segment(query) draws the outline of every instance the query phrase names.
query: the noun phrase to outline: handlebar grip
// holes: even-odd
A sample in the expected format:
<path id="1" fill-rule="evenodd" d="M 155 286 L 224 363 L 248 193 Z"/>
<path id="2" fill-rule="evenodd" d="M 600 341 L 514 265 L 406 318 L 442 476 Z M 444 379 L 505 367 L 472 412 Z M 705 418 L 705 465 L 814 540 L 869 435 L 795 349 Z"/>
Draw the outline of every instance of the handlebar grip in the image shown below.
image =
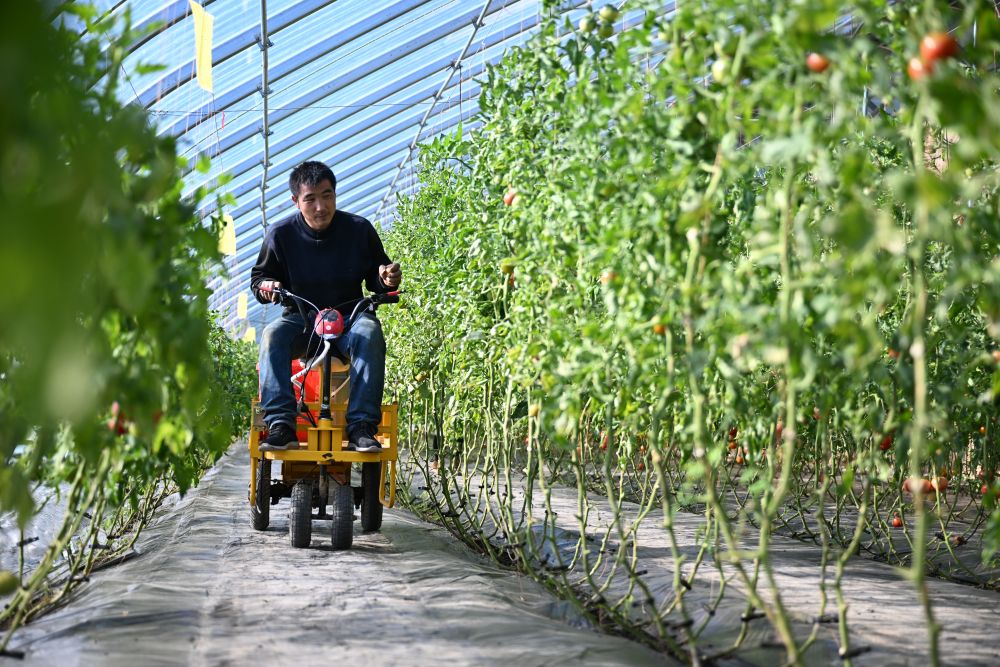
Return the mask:
<path id="1" fill-rule="evenodd" d="M 374 303 L 379 304 L 398 303 L 400 299 L 400 291 L 394 291 L 391 292 L 379 294 L 372 298 Z"/>

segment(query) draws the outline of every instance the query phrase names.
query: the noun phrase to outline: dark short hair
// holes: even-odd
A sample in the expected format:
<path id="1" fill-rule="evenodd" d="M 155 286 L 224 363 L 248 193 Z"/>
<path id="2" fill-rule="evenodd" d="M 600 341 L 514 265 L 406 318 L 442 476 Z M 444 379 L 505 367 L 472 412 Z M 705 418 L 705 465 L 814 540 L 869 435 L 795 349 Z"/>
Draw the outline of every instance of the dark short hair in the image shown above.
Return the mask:
<path id="1" fill-rule="evenodd" d="M 291 173 L 289 180 L 289 186 L 293 197 L 297 198 L 302 185 L 312 186 L 316 186 L 325 180 L 329 181 L 336 192 L 336 178 L 330 168 L 322 162 L 316 161 L 306 161 L 294 168 Z"/>

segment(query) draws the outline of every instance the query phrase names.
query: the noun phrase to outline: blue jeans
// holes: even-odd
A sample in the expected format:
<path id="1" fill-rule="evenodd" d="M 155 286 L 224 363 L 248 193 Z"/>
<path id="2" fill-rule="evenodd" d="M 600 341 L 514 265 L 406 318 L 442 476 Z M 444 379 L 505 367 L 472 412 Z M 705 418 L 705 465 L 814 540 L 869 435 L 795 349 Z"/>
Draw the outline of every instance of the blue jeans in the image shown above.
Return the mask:
<path id="1" fill-rule="evenodd" d="M 386 347 L 380 323 L 372 314 L 366 312 L 359 315 L 346 334 L 333 341 L 334 349 L 342 355 L 350 358 L 350 395 L 346 417 L 349 434 L 361 425 L 377 426 L 381 420 L 381 406 L 383 397 Z M 281 422 L 294 426 L 297 415 L 297 407 L 291 381 L 291 361 L 304 353 L 310 333 L 303 333 L 304 324 L 301 315 L 294 313 L 283 316 L 267 325 L 262 334 L 259 359 L 259 378 L 264 419 L 269 427 Z"/>

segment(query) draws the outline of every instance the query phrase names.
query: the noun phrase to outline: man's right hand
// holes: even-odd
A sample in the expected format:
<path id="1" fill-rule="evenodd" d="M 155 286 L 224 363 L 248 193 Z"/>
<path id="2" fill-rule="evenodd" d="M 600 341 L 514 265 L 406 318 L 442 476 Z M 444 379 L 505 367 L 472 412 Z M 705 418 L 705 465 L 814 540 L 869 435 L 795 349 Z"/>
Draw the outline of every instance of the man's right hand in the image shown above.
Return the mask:
<path id="1" fill-rule="evenodd" d="M 278 281 L 268 280 L 264 280 L 258 285 L 258 289 L 261 294 L 269 299 L 271 303 L 280 303 L 281 296 L 274 290 L 280 289 L 283 285 Z"/>

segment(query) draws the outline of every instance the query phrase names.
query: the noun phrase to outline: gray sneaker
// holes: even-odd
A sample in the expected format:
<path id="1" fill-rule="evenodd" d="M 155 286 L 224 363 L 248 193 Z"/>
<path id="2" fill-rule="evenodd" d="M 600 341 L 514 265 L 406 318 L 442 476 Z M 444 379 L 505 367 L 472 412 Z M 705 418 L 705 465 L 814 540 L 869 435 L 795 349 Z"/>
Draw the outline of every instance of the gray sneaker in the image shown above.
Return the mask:
<path id="1" fill-rule="evenodd" d="M 266 439 L 262 441 L 259 447 L 259 451 L 285 451 L 291 449 L 299 449 L 299 443 L 295 429 L 287 424 L 280 422 L 269 428 L 269 433 Z"/>
<path id="2" fill-rule="evenodd" d="M 354 451 L 362 453 L 377 453 L 382 451 L 381 445 L 374 437 L 377 432 L 377 428 L 373 425 L 365 423 L 352 427 L 349 432 L 349 448 Z"/>

